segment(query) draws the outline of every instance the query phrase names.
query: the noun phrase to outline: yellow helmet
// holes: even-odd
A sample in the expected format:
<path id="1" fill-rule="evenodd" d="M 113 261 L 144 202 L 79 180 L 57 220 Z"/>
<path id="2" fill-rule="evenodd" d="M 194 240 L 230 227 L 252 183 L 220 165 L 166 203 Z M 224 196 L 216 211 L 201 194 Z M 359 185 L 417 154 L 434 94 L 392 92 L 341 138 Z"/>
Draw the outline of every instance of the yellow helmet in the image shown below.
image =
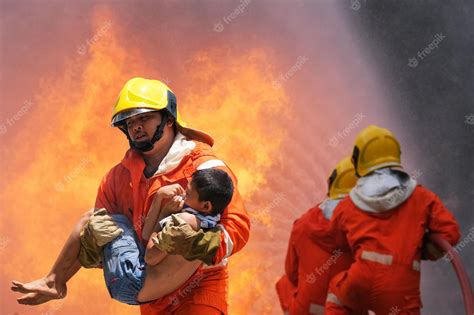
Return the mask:
<path id="1" fill-rule="evenodd" d="M 374 125 L 370 125 L 359 133 L 356 138 L 354 146 L 352 158 L 357 176 L 364 176 L 378 169 L 389 167 L 402 167 L 400 158 L 401 154 L 400 144 L 394 134 L 388 130 Z"/>
<path id="2" fill-rule="evenodd" d="M 117 101 L 114 107 L 111 122 L 113 127 L 118 127 L 123 130 L 127 135 L 124 125 L 125 121 L 130 117 L 147 112 L 166 110 L 167 114 L 172 116 L 175 120 L 178 131 L 184 135 L 192 139 L 207 143 L 212 146 L 214 141 L 210 136 L 205 133 L 198 130 L 186 127 L 186 123 L 181 120 L 177 107 L 177 103 L 176 96 L 166 84 L 157 80 L 151 80 L 138 77 L 129 80 L 123 87 L 120 93 Z"/>
<path id="3" fill-rule="evenodd" d="M 345 197 L 355 185 L 357 181 L 357 178 L 355 174 L 355 170 L 350 157 L 348 156 L 343 159 L 338 163 L 336 167 L 332 172 L 328 179 L 328 197 L 331 199 L 337 199 Z"/>

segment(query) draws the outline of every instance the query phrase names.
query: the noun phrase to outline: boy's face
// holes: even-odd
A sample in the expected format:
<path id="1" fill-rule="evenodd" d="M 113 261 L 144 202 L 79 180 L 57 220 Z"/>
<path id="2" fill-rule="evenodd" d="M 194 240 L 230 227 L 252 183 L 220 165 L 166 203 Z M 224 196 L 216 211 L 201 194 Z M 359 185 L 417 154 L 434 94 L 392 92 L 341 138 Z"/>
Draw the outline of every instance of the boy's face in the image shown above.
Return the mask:
<path id="1" fill-rule="evenodd" d="M 212 210 L 212 206 L 210 202 L 208 201 L 199 201 L 199 196 L 197 191 L 194 186 L 193 181 L 190 181 L 187 186 L 186 190 L 186 194 L 184 202 L 187 205 L 193 209 L 204 213 L 210 213 Z"/>

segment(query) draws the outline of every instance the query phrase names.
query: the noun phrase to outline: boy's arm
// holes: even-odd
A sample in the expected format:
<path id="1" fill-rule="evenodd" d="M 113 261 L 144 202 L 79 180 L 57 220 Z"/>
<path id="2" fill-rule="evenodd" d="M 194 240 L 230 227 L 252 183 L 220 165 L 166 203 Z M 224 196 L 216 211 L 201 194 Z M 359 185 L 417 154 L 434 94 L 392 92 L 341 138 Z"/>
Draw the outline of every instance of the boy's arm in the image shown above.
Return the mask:
<path id="1" fill-rule="evenodd" d="M 155 225 L 163 218 L 181 210 L 184 204 L 184 200 L 181 197 L 185 192 L 183 188 L 178 184 L 169 185 L 163 186 L 158 190 L 147 215 L 142 233 L 142 238 L 147 241 L 154 230 Z M 163 201 L 167 201 L 165 205 Z"/>
<path id="2" fill-rule="evenodd" d="M 145 262 L 149 265 L 155 265 L 162 261 L 167 255 L 167 253 L 163 251 L 162 251 L 155 246 L 152 240 L 158 234 L 155 232 L 153 232 L 150 237 L 149 242 L 148 240 L 145 256 Z"/>
<path id="3" fill-rule="evenodd" d="M 163 199 L 162 195 L 158 192 L 151 205 L 147 216 L 145 220 L 145 221 L 142 233 L 142 237 L 144 240 L 148 240 L 158 222 L 161 210 L 161 207 Z"/>

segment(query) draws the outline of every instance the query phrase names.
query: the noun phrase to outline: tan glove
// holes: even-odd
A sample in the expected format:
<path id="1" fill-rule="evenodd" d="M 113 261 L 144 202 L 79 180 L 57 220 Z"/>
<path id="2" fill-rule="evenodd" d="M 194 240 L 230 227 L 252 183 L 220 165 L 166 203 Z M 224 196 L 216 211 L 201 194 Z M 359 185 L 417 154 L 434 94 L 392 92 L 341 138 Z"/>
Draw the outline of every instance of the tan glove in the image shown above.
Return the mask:
<path id="1" fill-rule="evenodd" d="M 98 267 L 101 263 L 101 258 L 102 246 L 113 240 L 121 234 L 124 231 L 118 227 L 107 213 L 106 209 L 97 209 L 91 216 L 89 220 L 80 233 L 80 240 L 81 246 L 78 258 L 82 266 L 86 268 L 91 268 Z"/>
<path id="2" fill-rule="evenodd" d="M 78 257 L 78 259 L 81 265 L 86 268 L 95 268 L 100 266 L 101 262 L 101 254 L 102 248 L 97 245 L 96 242 L 89 229 L 85 228 L 80 232 L 80 244 L 81 242 L 80 251 Z"/>
<path id="3" fill-rule="evenodd" d="M 107 215 L 105 207 L 94 212 L 90 218 L 86 226 L 90 233 L 94 238 L 97 245 L 101 247 L 110 242 L 120 235 L 124 231 L 116 225 L 111 216 Z"/>
<path id="4" fill-rule="evenodd" d="M 157 248 L 170 254 L 183 256 L 186 260 L 190 261 L 198 259 L 209 265 L 211 265 L 220 245 L 220 235 L 221 231 L 217 228 L 212 229 L 206 232 L 201 229 L 198 231 L 194 231 L 191 226 L 178 216 L 172 214 L 172 220 L 166 224 L 162 231 L 152 238 L 153 243 Z"/>

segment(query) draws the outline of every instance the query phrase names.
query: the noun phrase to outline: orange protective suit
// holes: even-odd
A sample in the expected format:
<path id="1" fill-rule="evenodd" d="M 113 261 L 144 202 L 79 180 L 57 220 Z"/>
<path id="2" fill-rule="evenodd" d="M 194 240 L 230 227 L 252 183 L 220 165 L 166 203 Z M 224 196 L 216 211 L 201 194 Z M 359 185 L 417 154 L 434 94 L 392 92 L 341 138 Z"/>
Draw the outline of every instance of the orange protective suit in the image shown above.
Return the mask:
<path id="1" fill-rule="evenodd" d="M 323 215 L 319 205 L 310 209 L 301 217 L 295 221 L 291 234 L 285 264 L 286 274 L 277 282 L 276 288 L 282 308 L 290 314 L 323 314 L 329 283 L 332 277 L 342 271 L 348 269 L 353 260 L 351 254 L 336 247 L 331 237 L 327 232 L 330 223 Z"/>
<path id="2" fill-rule="evenodd" d="M 352 310 L 364 308 L 374 311 L 378 315 L 401 314 L 420 314 L 421 303 L 420 296 L 420 262 L 423 237 L 427 231 L 431 233 L 438 233 L 451 244 L 455 245 L 460 237 L 459 227 L 454 217 L 434 193 L 418 184 L 409 197 L 396 207 L 379 212 L 374 212 L 362 210 L 355 205 L 352 194 L 340 202 L 331 219 L 330 231 L 338 244 L 347 244 L 354 253 L 355 261 L 349 269 L 333 278 L 330 285 L 326 306 L 326 314 L 352 314 Z"/>
<path id="3" fill-rule="evenodd" d="M 227 171 L 233 180 L 235 188 L 232 201 L 221 216 L 220 228 L 222 229 L 220 247 L 213 261 L 215 266 L 200 267 L 193 276 L 176 291 L 160 299 L 148 304 L 141 305 L 141 314 L 167 314 L 179 311 L 181 306 L 187 308 L 197 305 L 202 308 L 206 306 L 216 309 L 220 312 L 227 314 L 227 258 L 241 249 L 249 239 L 250 220 L 237 189 L 237 181 L 233 173 L 217 158 L 209 145 L 200 142 L 194 141 L 196 145 L 190 153 L 184 156 L 178 166 L 165 174 L 157 175 L 147 179 L 143 174 L 145 163 L 141 155 L 132 149 L 128 150 L 123 160 L 106 174 L 100 185 L 95 206 L 97 208 L 105 208 L 112 214 L 124 214 L 132 221 L 138 236 L 141 239 L 143 225 L 149 208 L 158 189 L 163 186 L 178 183 L 185 187 L 198 167 L 203 168 L 214 167 Z"/>

